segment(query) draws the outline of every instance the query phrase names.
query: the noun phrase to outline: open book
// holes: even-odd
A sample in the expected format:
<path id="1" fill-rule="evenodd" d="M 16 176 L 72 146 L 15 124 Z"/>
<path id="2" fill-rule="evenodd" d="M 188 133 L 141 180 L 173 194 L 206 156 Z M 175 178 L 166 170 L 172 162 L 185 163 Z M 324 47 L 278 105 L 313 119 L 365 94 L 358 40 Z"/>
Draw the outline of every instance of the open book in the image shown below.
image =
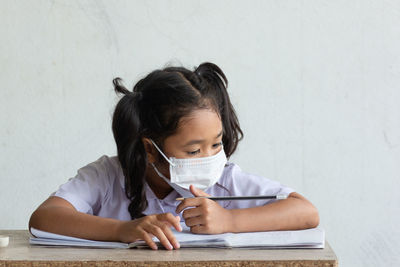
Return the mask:
<path id="1" fill-rule="evenodd" d="M 325 233 L 323 229 L 319 227 L 305 230 L 287 231 L 250 232 L 248 233 L 229 233 L 213 235 L 192 234 L 187 226 L 183 222 L 182 227 L 183 231 L 179 232 L 175 230 L 172 231 L 180 244 L 181 248 L 189 247 L 194 248 L 285 248 L 324 248 L 325 240 Z M 31 228 L 31 232 L 35 237 L 30 237 L 30 244 L 34 245 L 55 246 L 90 247 L 99 248 L 141 248 L 148 247 L 144 241 L 139 241 L 128 243 L 96 241 L 71 237 L 46 232 Z M 162 246 L 154 236 L 154 240 L 160 248 Z"/>

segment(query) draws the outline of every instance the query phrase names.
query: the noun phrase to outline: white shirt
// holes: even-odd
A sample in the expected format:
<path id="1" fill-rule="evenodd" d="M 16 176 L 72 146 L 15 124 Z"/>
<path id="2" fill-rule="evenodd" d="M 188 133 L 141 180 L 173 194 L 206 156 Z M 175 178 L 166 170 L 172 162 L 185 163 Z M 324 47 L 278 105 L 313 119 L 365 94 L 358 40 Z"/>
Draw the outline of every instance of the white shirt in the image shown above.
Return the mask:
<path id="1" fill-rule="evenodd" d="M 125 194 L 125 179 L 117 156 L 109 157 L 104 155 L 97 160 L 79 169 L 76 176 L 71 178 L 50 196 L 58 196 L 70 202 L 78 211 L 89 214 L 98 216 L 123 220 L 131 220 L 128 208 L 130 201 Z M 233 163 L 228 163 L 225 167 L 223 173 L 217 183 L 205 191 L 212 196 L 218 196 L 267 195 L 274 195 L 281 194 L 288 195 L 294 191 L 294 190 L 279 183 L 260 176 L 249 174 L 242 171 L 239 166 Z M 146 182 L 145 185 L 146 196 L 148 203 L 148 207 L 142 212 L 146 215 L 164 213 L 169 212 L 176 216 L 175 208 L 181 203 L 175 199 L 181 196 L 174 190 L 163 199 L 158 199 Z M 221 206 L 227 209 L 249 208 L 264 205 L 277 200 L 236 200 L 234 201 L 218 201 Z"/>

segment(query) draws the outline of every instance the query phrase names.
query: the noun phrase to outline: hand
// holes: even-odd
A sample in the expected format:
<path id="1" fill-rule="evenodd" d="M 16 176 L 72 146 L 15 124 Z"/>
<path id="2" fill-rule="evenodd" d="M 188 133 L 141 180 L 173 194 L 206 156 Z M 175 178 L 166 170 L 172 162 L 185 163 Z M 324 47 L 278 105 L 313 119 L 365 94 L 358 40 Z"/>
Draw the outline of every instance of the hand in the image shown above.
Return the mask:
<path id="1" fill-rule="evenodd" d="M 201 190 L 196 188 L 191 184 L 190 189 L 191 193 L 197 198 L 188 198 L 182 201 L 177 207 L 176 212 L 180 213 L 183 209 L 184 211 L 182 215 L 184 219 L 186 224 L 190 229 L 192 233 L 205 234 L 217 234 L 221 233 L 230 232 L 232 220 L 232 215 L 230 211 L 222 207 L 216 202 L 212 200 L 205 198 L 200 198 L 203 196 L 210 196 Z M 194 207 L 185 210 L 184 209 L 189 207 Z"/>
<path id="2" fill-rule="evenodd" d="M 180 216 L 174 216 L 170 213 L 164 213 L 162 214 L 158 214 L 150 215 L 137 219 L 129 221 L 123 221 L 118 230 L 118 234 L 119 238 L 122 242 L 128 243 L 133 242 L 139 240 L 144 240 L 152 249 L 157 250 L 158 248 L 154 241 L 152 239 L 153 236 L 157 237 L 158 239 L 165 248 L 171 251 L 173 248 L 178 249 L 180 246 L 179 242 L 177 241 L 170 228 L 173 227 L 178 231 L 182 231 L 180 223 Z"/>

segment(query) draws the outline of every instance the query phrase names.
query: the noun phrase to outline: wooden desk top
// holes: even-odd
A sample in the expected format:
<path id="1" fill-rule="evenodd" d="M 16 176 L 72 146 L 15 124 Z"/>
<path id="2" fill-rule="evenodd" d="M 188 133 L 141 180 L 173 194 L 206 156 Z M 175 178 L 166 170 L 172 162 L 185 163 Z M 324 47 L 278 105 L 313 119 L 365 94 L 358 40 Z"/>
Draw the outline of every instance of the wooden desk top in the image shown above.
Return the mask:
<path id="1" fill-rule="evenodd" d="M 156 251 L 148 249 L 104 249 L 82 248 L 41 247 L 29 245 L 29 239 L 30 233 L 26 230 L 0 230 L 0 235 L 7 235 L 11 238 L 8 247 L 0 248 L 0 267 L 13 266 L 97 266 L 101 267 L 106 266 L 196 266 L 286 266 L 338 266 L 337 256 L 326 241 L 325 249 L 272 249 L 268 250 L 252 249 L 200 249 L 186 248 L 170 251 L 160 249 Z"/>

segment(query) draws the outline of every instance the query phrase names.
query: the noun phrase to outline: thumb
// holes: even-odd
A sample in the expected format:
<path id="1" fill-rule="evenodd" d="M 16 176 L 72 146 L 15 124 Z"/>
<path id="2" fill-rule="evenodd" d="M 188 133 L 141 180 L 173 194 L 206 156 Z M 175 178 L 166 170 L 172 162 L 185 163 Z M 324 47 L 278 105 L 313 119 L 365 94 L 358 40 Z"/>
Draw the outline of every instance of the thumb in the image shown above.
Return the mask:
<path id="1" fill-rule="evenodd" d="M 190 185 L 190 192 L 196 197 L 206 196 L 206 197 L 210 196 L 210 195 L 199 189 L 192 185 Z"/>

